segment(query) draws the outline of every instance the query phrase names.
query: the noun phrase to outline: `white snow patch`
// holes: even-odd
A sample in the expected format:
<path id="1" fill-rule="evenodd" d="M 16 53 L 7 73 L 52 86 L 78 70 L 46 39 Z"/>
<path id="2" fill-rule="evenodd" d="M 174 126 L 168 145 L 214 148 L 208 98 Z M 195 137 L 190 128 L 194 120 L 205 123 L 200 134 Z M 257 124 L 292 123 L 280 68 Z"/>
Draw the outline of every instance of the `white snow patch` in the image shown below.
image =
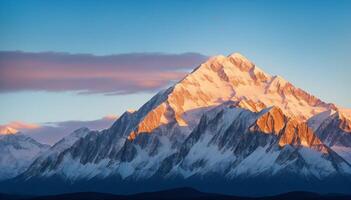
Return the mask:
<path id="1" fill-rule="evenodd" d="M 324 155 L 320 152 L 318 152 L 312 149 L 303 147 L 299 151 L 300 154 L 308 165 L 309 167 L 309 171 L 318 178 L 322 178 L 328 176 L 333 173 L 335 172 L 335 170 L 331 162 L 328 160 L 322 157 Z"/>

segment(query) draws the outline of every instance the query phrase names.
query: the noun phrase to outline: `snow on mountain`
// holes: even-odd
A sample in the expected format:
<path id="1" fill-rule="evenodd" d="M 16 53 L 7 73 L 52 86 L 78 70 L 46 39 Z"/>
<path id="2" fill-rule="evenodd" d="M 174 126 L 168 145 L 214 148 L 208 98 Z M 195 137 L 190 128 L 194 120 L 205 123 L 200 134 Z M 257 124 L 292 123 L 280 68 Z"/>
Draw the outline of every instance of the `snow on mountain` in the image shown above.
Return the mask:
<path id="1" fill-rule="evenodd" d="M 156 177 L 167 178 L 177 177 L 183 179 L 198 177 L 207 177 L 214 173 L 225 179 L 232 180 L 239 178 L 264 176 L 283 178 L 290 174 L 298 179 L 311 179 L 321 180 L 332 177 L 351 177 L 351 168 L 345 157 L 341 157 L 331 148 L 325 145 L 323 135 L 333 134 L 328 127 L 342 127 L 342 130 L 348 130 L 348 123 L 337 123 L 329 126 L 329 120 L 338 109 L 335 105 L 326 103 L 296 87 L 281 77 L 268 75 L 239 53 L 226 56 L 217 56 L 210 59 L 173 86 L 157 94 L 137 111 L 125 112 L 110 128 L 100 132 L 85 130 L 77 131 L 84 135 L 55 144 L 49 151 L 38 158 L 21 176 L 25 180 L 43 177 L 58 176 L 71 181 L 99 178 L 118 177 L 123 180 L 144 180 Z"/>
<path id="2" fill-rule="evenodd" d="M 6 135 L 15 134 L 19 131 L 11 127 L 7 126 L 5 127 L 0 127 L 0 135 Z"/>
<path id="3" fill-rule="evenodd" d="M 255 111 L 272 106 L 276 106 L 283 110 L 288 116 L 295 116 L 300 119 L 306 120 L 314 114 L 333 109 L 335 105 L 325 103 L 313 96 L 300 89 L 295 87 L 281 77 L 268 75 L 240 54 L 233 54 L 227 57 L 223 56 L 217 56 L 210 59 L 201 65 L 170 89 L 168 95 L 167 100 L 159 105 L 142 120 L 137 130 L 130 135 L 131 139 L 140 132 L 148 132 L 161 124 L 166 124 L 173 120 L 182 127 L 189 127 L 190 131 L 198 121 L 198 120 L 208 107 L 219 105 L 224 102 L 229 100 L 238 102 L 242 104 L 246 104 L 248 108 Z"/>
<path id="4" fill-rule="evenodd" d="M 307 125 L 285 116 L 279 108 L 275 107 L 256 113 L 243 109 L 229 106 L 229 108 L 214 110 L 206 114 L 202 117 L 198 127 L 194 130 L 182 145 L 178 151 L 164 159 L 157 173 L 161 173 L 164 176 L 177 176 L 181 175 L 185 177 L 196 176 L 198 175 L 203 176 L 214 173 L 230 179 L 234 179 L 242 176 L 251 177 L 262 175 L 267 175 L 272 176 L 287 173 L 292 173 L 298 176 L 307 176 L 320 178 L 324 178 L 334 174 L 347 174 L 351 173 L 351 166 L 342 159 L 336 155 L 318 139 Z M 142 167 L 137 165 L 139 170 Z M 217 122 L 226 122 L 222 124 Z"/>
<path id="5" fill-rule="evenodd" d="M 324 116 L 319 120 L 320 122 L 318 128 L 316 128 L 316 133 L 323 142 L 330 147 L 351 164 L 351 117 L 346 113 L 342 110 L 338 110 L 338 111 L 319 114 Z M 312 118 L 308 121 L 312 121 L 316 118 L 320 118 L 317 116 Z"/>
<path id="6" fill-rule="evenodd" d="M 323 122 L 336 112 L 335 110 L 328 110 L 323 112 L 322 112 L 315 115 L 308 119 L 307 124 L 308 122 L 309 127 L 311 127 L 315 132 L 318 129 Z"/>
<path id="7" fill-rule="evenodd" d="M 33 160 L 35 158 L 50 147 L 47 145 L 41 144 L 29 137 L 18 133 L 12 133 L 10 134 L 0 136 L 0 180 L 12 178 L 18 175 L 26 170 Z"/>
<path id="8" fill-rule="evenodd" d="M 183 80 L 175 86 L 174 93 L 186 94 L 189 96 L 184 96 L 185 103 L 176 102 L 174 106 L 182 106 L 185 111 L 187 110 L 210 105 L 217 105 L 224 101 L 232 100 L 237 101 L 248 99 L 256 103 L 261 103 L 268 107 L 273 105 L 279 107 L 290 116 L 294 116 L 306 119 L 319 112 L 330 109 L 334 105 L 325 103 L 313 96 L 294 86 L 279 76 L 272 76 L 267 74 L 240 54 L 233 54 L 227 57 L 221 56 L 214 57 L 200 66 Z"/>
<path id="9" fill-rule="evenodd" d="M 80 128 L 70 134 L 59 141 L 54 145 L 51 147 L 46 151 L 40 154 L 37 158 L 32 160 L 33 163 L 30 165 L 29 170 L 35 168 L 35 169 L 39 167 L 54 167 L 55 163 L 51 161 L 61 159 L 60 154 L 70 149 L 72 146 L 74 144 L 81 139 L 85 137 L 89 134 L 93 134 L 97 132 L 91 131 L 87 128 Z M 71 167 L 71 165 L 68 166 Z"/>

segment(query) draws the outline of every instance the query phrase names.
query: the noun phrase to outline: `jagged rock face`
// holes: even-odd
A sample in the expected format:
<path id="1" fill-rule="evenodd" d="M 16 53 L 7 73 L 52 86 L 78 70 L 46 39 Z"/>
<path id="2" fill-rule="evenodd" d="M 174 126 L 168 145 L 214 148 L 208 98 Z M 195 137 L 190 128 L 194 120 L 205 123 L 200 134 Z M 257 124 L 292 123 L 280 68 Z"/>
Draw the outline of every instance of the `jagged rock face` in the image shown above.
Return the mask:
<path id="1" fill-rule="evenodd" d="M 167 178 L 178 177 L 185 179 L 192 177 L 206 177 L 211 174 L 217 174 L 225 179 L 233 180 L 238 177 L 255 177 L 259 176 L 280 177 L 290 174 L 302 179 L 311 177 L 321 179 L 332 176 L 347 177 L 351 174 L 350 164 L 319 140 L 314 131 L 308 127 L 306 120 L 316 114 L 335 109 L 334 105 L 325 103 L 291 84 L 280 77 L 268 75 L 241 55 L 234 54 L 227 57 L 219 56 L 210 59 L 172 87 L 157 94 L 136 112 L 123 114 L 112 127 L 100 132 L 85 130 L 81 137 L 56 152 L 55 146 L 50 150 L 55 153 L 39 157 L 22 176 L 24 179 L 57 175 L 73 181 L 83 179 L 118 177 L 124 180 L 143 180 L 156 177 Z M 341 127 L 347 127 L 344 122 Z"/>
<path id="2" fill-rule="evenodd" d="M 101 175 L 100 171 L 94 170 L 94 167 L 106 168 L 115 161 L 121 158 L 120 152 L 127 143 L 126 141 L 133 131 L 149 111 L 153 110 L 164 101 L 166 96 L 171 90 L 166 90 L 156 95 L 136 112 L 126 112 L 108 129 L 99 132 L 90 130 L 85 128 L 79 129 L 60 141 L 38 158 L 32 164 L 21 177 L 26 179 L 38 176 L 43 176 L 48 177 L 58 174 L 66 177 L 69 179 L 90 178 L 96 175 L 93 171 L 91 174 L 89 170 L 95 171 Z M 73 169 L 82 170 L 78 174 L 68 166 L 74 166 Z"/>
<path id="3" fill-rule="evenodd" d="M 328 117 L 324 117 L 321 121 L 322 121 L 316 130 L 316 133 L 321 140 L 335 151 L 350 163 L 351 163 L 351 135 L 350 124 L 351 126 L 350 119 L 346 116 L 345 116 L 339 111 L 332 114 L 330 112 Z"/>
<path id="4" fill-rule="evenodd" d="M 268 133 L 279 134 L 280 132 L 285 126 L 287 119 L 284 115 L 282 111 L 278 108 L 277 107 L 273 107 L 270 111 L 264 114 L 256 121 L 255 126 L 254 126 L 251 128 L 255 131 L 260 131 L 264 133 Z"/>
<path id="5" fill-rule="evenodd" d="M 345 132 L 349 132 L 350 134 L 351 130 L 351 119 L 348 118 L 339 113 L 339 119 L 340 121 L 339 128 Z"/>
<path id="6" fill-rule="evenodd" d="M 85 137 L 89 134 L 90 130 L 86 128 L 82 128 L 75 131 L 69 135 L 62 139 L 54 145 L 45 151 L 36 158 L 26 171 L 26 178 L 29 178 L 39 172 L 43 174 L 52 172 L 51 173 L 59 168 L 65 156 L 69 151 L 68 150 L 78 144 L 76 142 Z"/>
<path id="7" fill-rule="evenodd" d="M 133 140 L 138 134 L 139 133 L 149 133 L 153 131 L 155 129 L 163 125 L 169 124 L 171 122 L 176 120 L 178 118 L 175 118 L 173 109 L 170 107 L 168 103 L 163 103 L 157 107 L 145 116 L 145 117 L 139 124 L 136 130 L 131 133 L 128 137 L 129 140 Z"/>
<path id="8" fill-rule="evenodd" d="M 331 146 L 338 145 L 342 146 L 351 147 L 351 139 L 350 120 L 343 116 L 338 112 L 335 113 L 323 121 L 316 131 L 319 136 L 327 145 Z M 330 133 L 333 132 L 332 134 Z"/>
<path id="9" fill-rule="evenodd" d="M 269 108 L 257 113 L 235 106 L 236 102 L 228 102 L 211 109 L 202 116 L 198 124 L 188 136 L 182 139 L 169 138 L 169 135 L 164 133 L 165 130 L 176 133 L 179 127 L 176 123 L 149 133 L 141 134 L 131 140 L 126 140 L 117 153 L 98 161 L 95 153 L 98 146 L 93 144 L 100 143 L 98 134 L 89 134 L 78 140 L 68 149 L 59 154 L 56 159 L 46 163 L 44 171 L 50 169 L 45 175 L 52 175 L 50 171 L 59 170 L 59 173 L 73 180 L 82 178 L 103 177 L 111 175 L 118 176 L 124 179 L 146 179 L 152 177 L 182 177 L 199 176 L 204 177 L 208 174 L 216 173 L 229 179 L 244 176 L 255 176 L 267 174 L 271 176 L 277 176 L 285 172 L 294 173 L 298 176 L 305 176 L 319 178 L 327 177 L 333 174 L 343 174 L 351 173 L 351 167 L 341 158 L 336 155 L 322 143 L 318 139 L 310 128 L 305 123 L 289 118 L 277 107 Z M 70 165 L 75 160 L 80 161 L 77 170 L 81 170 L 77 175 L 69 174 L 73 171 L 66 169 L 58 170 L 63 166 Z M 305 155 L 304 151 L 311 151 L 321 160 L 317 163 L 309 163 L 304 160 L 310 160 L 309 155 Z M 303 173 L 299 171 L 300 167 L 306 169 Z M 317 172 L 309 170 L 318 168 Z M 171 143 L 178 140 L 183 142 Z M 261 162 L 256 163 L 255 159 Z M 33 175 L 33 172 L 26 172 Z"/>
<path id="10" fill-rule="evenodd" d="M 253 176 L 266 175 L 273 176 L 279 174 L 283 174 L 287 172 L 296 174 L 298 176 L 324 177 L 334 173 L 349 173 L 350 166 L 339 157 L 334 155 L 326 146 L 322 144 L 307 125 L 293 120 L 289 120 L 284 116 L 279 108 L 273 108 L 263 114 L 259 113 L 253 113 L 247 110 L 232 107 L 224 109 L 222 107 L 214 109 L 202 117 L 199 124 L 185 141 L 178 151 L 164 159 L 156 174 L 158 176 L 181 176 L 185 177 L 196 176 L 205 176 L 214 173 L 231 179 L 245 175 L 246 177 Z M 308 157 L 303 153 L 310 150 L 315 153 L 324 162 L 314 163 L 307 163 Z M 317 173 L 306 173 L 299 170 L 303 168 L 309 170 L 312 168 L 318 168 Z M 226 121 L 226 125 L 217 122 L 220 121 Z M 336 162 L 338 167 L 332 167 Z M 273 122 L 278 119 L 277 123 Z"/>
<path id="11" fill-rule="evenodd" d="M 42 153 L 50 147 L 50 146 L 42 144 L 27 136 L 17 133 L 13 133 L 10 135 L 6 135 L 0 136 L 0 180 L 12 178 L 24 172 L 31 163 L 33 159 L 35 159 L 38 155 Z"/>
<path id="12" fill-rule="evenodd" d="M 291 145 L 299 145 L 309 147 L 313 147 L 323 148 L 323 144 L 313 132 L 311 128 L 309 128 L 307 124 L 299 121 L 295 119 L 286 117 L 283 113 L 282 110 L 277 107 L 272 107 L 270 110 L 257 119 L 255 124 L 249 129 L 252 131 L 257 131 L 268 134 L 272 134 L 280 136 L 279 143 L 280 146 Z M 323 151 L 325 152 L 327 151 L 324 147 Z"/>
<path id="13" fill-rule="evenodd" d="M 282 136 L 278 144 L 282 146 L 287 145 L 299 145 L 313 148 L 317 148 L 317 149 L 326 153 L 327 151 L 323 144 L 319 139 L 308 126 L 306 123 L 301 123 L 295 120 L 289 120 L 285 126 Z"/>

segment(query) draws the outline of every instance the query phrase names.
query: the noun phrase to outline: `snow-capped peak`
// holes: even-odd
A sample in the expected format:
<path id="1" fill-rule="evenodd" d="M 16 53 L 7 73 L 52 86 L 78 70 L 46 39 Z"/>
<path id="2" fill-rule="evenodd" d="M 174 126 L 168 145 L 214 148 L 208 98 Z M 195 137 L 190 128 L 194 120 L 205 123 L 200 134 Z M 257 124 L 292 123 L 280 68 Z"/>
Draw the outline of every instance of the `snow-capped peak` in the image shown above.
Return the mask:
<path id="1" fill-rule="evenodd" d="M 278 75 L 274 76 L 273 76 L 271 80 L 270 85 L 277 85 L 284 86 L 289 83 L 287 82 L 289 81 L 287 81 L 282 77 Z"/>
<path id="2" fill-rule="evenodd" d="M 248 71 L 254 67 L 254 64 L 248 59 L 241 54 L 239 53 L 232 53 L 234 54 L 230 54 L 226 59 L 232 60 L 230 61 L 236 64 L 234 65 L 237 66 L 241 68 L 243 70 L 244 70 Z"/>
<path id="3" fill-rule="evenodd" d="M 344 113 L 340 111 L 338 111 L 332 115 L 332 117 L 338 120 L 339 120 L 339 128 L 344 131 L 350 133 L 351 133 L 351 119 Z"/>
<path id="4" fill-rule="evenodd" d="M 17 133 L 18 134 L 14 134 L 2 135 L 0 138 L 0 180 L 14 177 L 25 171 L 27 168 L 36 157 L 48 149 L 49 147 L 48 145 L 44 145 L 25 135 Z"/>
<path id="5" fill-rule="evenodd" d="M 241 54 L 237 52 L 233 53 L 229 55 L 228 54 L 228 58 L 234 58 L 235 59 L 236 58 L 244 60 L 249 61 L 246 57 Z"/>
<path id="6" fill-rule="evenodd" d="M 69 147 L 75 142 L 81 138 L 85 137 L 90 131 L 91 130 L 85 127 L 83 127 L 78 129 L 73 132 L 56 143 L 52 148 L 53 149 L 61 151 L 61 150 Z"/>
<path id="7" fill-rule="evenodd" d="M 0 130 L 0 135 L 8 135 L 15 134 L 19 132 L 18 130 L 8 126 L 4 127 L 1 127 Z"/>
<path id="8" fill-rule="evenodd" d="M 23 175 L 26 181 L 31 178 L 57 176 L 71 181 L 93 179 L 116 178 L 124 184 L 130 180 L 135 180 L 161 177 L 161 181 L 167 181 L 169 177 L 178 177 L 186 182 L 188 177 L 204 179 L 215 176 L 229 181 L 249 177 L 280 178 L 284 180 L 290 175 L 298 180 L 315 179 L 325 179 L 331 176 L 340 177 L 351 174 L 351 166 L 326 145 L 306 123 L 306 119 L 326 111 L 335 110 L 335 106 L 326 103 L 296 87 L 281 77 L 267 74 L 246 58 L 239 54 L 232 54 L 227 57 L 222 55 L 213 57 L 202 64 L 175 85 L 157 94 L 138 110 L 132 113 L 126 112 L 108 129 L 98 132 L 81 129 L 76 131 L 56 144 L 45 153 L 40 156 Z M 338 129 L 333 128 L 339 123 L 326 123 L 321 127 L 326 127 L 326 133 Z M 330 113 L 325 116 L 321 114 L 320 118 L 330 118 Z"/>
<path id="9" fill-rule="evenodd" d="M 317 98 L 300 89 L 295 87 L 283 78 L 279 76 L 272 76 L 266 73 L 242 55 L 237 52 L 226 57 L 222 55 L 215 56 L 206 61 L 164 93 L 159 98 L 163 100 L 150 112 L 143 118 L 138 129 L 131 134 L 133 139 L 139 132 L 149 132 L 156 128 L 173 121 L 183 127 L 188 127 L 192 124 L 196 124 L 201 115 L 208 109 L 228 101 L 240 102 L 241 106 L 247 106 L 247 109 L 258 112 L 265 108 L 273 106 L 279 107 L 288 117 L 295 117 L 300 120 L 304 121 L 316 114 L 332 109 L 332 105 L 323 102 Z"/>
<path id="10" fill-rule="evenodd" d="M 129 108 L 129 110 L 128 108 L 126 112 L 131 113 L 133 113 L 137 111 L 134 109 Z"/>

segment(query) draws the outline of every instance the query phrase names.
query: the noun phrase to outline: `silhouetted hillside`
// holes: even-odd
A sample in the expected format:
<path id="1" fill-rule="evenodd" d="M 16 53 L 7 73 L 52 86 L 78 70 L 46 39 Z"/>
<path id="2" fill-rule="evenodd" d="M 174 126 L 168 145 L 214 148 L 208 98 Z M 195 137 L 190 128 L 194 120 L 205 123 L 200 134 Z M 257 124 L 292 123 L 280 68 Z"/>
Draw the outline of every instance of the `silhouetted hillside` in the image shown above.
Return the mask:
<path id="1" fill-rule="evenodd" d="M 351 196 L 337 194 L 327 195 L 320 195 L 315 193 L 305 192 L 290 192 L 275 196 L 261 197 L 242 197 L 208 193 L 201 192 L 191 188 L 179 188 L 167 190 L 154 192 L 141 193 L 130 195 L 118 195 L 103 193 L 83 192 L 85 193 L 74 193 L 54 195 L 46 196 L 39 196 L 35 197 L 31 196 L 23 196 L 0 194 L 0 199 L 3 200 L 176 200 L 180 199 L 185 200 L 282 200 L 296 200 L 300 199 L 309 200 L 347 200 L 351 199 Z"/>

